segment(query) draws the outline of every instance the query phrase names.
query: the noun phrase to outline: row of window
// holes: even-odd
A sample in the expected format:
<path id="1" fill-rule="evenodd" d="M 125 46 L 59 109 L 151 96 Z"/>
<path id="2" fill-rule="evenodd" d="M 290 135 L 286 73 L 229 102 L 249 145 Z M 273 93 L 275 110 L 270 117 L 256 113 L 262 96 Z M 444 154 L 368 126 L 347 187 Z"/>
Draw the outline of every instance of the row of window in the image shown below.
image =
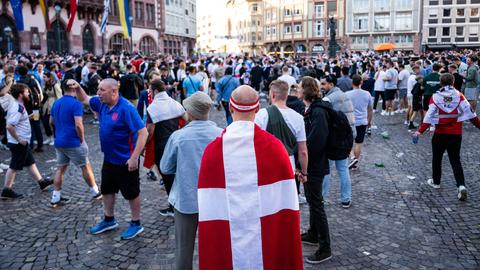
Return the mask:
<path id="1" fill-rule="evenodd" d="M 155 20 L 155 8 L 154 4 L 146 4 L 143 2 L 136 1 L 135 4 L 135 20 L 139 21 L 142 20 L 146 19 L 146 21 L 150 22 L 154 22 Z"/>
<path id="2" fill-rule="evenodd" d="M 356 12 L 358 11 L 362 12 L 370 9 L 370 5 L 372 4 L 374 8 L 375 11 L 391 10 L 391 8 L 395 8 L 396 10 L 400 10 L 413 9 L 413 0 L 392 0 L 394 1 L 388 0 L 353 0 L 352 10 Z"/>
<path id="3" fill-rule="evenodd" d="M 165 5 L 168 6 L 174 6 L 174 5 L 179 7 L 183 7 L 183 1 L 181 0 L 165 0 Z M 191 3 L 190 4 L 190 9 L 191 13 L 195 13 L 195 4 Z M 187 5 L 187 9 L 185 9 L 185 15 L 187 15 L 189 14 L 188 3 L 186 3 Z M 185 2 L 187 2 L 186 0 Z"/>
<path id="4" fill-rule="evenodd" d="M 440 5 L 453 5 L 458 4 L 456 5 L 474 4 L 480 4 L 480 0 L 445 0 L 441 1 L 437 0 L 430 0 L 429 3 L 429 5 L 433 6 Z"/>
<path id="5" fill-rule="evenodd" d="M 286 18 L 293 16 L 300 16 L 303 14 L 303 10 L 299 8 L 284 8 L 283 11 L 283 17 Z M 321 18 L 325 17 L 325 7 L 324 3 L 315 3 L 314 8 L 314 16 L 317 18 Z M 328 17 L 335 17 L 337 13 L 337 2 L 335 1 L 328 1 L 327 4 L 327 13 Z M 266 20 L 276 20 L 277 18 L 277 11 L 276 10 L 272 11 L 266 12 Z"/>
<path id="6" fill-rule="evenodd" d="M 292 32 L 296 34 L 301 34 L 303 31 L 303 27 L 302 23 L 297 23 L 292 26 L 291 24 L 284 24 L 283 27 L 283 33 L 287 35 L 292 33 Z M 319 20 L 314 22 L 314 35 L 317 37 L 321 37 L 325 36 L 325 23 L 323 20 Z M 272 36 L 277 34 L 277 28 L 276 24 L 271 26 L 266 26 L 266 35 L 268 36 Z"/>
<path id="7" fill-rule="evenodd" d="M 411 35 L 397 35 L 392 39 L 394 39 L 396 44 L 413 43 L 413 38 L 415 38 Z M 376 44 L 384 43 L 388 43 L 391 42 L 391 36 L 385 35 L 380 35 L 378 36 L 373 36 L 373 42 Z M 368 44 L 368 36 L 355 36 L 353 37 L 352 38 L 352 44 L 357 45 L 364 44 Z"/>
<path id="8" fill-rule="evenodd" d="M 457 15 L 453 17 L 465 17 L 467 13 L 470 17 L 478 17 L 479 15 L 479 8 L 477 7 L 475 8 L 445 8 L 431 8 L 428 10 L 428 14 L 429 18 L 436 18 L 440 17 L 440 12 L 442 13 L 442 17 L 445 18 L 451 18 L 453 14 Z"/>
<path id="9" fill-rule="evenodd" d="M 437 37 L 440 32 L 442 37 L 449 37 L 454 32 L 451 30 L 455 30 L 455 35 L 458 36 L 465 36 L 465 26 L 459 26 L 455 27 L 440 27 L 438 28 L 434 27 L 430 27 L 429 30 L 429 37 Z M 473 26 L 468 26 L 468 35 L 471 36 L 478 36 L 479 32 L 479 28 L 478 25 L 471 25 Z"/>
<path id="10" fill-rule="evenodd" d="M 413 16 L 411 12 L 404 12 L 395 14 L 395 20 L 394 22 L 395 30 L 412 30 L 413 26 Z M 376 14 L 373 18 L 373 31 L 391 31 L 391 18 L 390 14 Z M 354 21 L 353 19 L 354 25 L 353 30 L 358 32 L 359 31 L 368 31 L 370 27 L 369 26 L 369 14 L 359 14 L 354 16 Z"/>

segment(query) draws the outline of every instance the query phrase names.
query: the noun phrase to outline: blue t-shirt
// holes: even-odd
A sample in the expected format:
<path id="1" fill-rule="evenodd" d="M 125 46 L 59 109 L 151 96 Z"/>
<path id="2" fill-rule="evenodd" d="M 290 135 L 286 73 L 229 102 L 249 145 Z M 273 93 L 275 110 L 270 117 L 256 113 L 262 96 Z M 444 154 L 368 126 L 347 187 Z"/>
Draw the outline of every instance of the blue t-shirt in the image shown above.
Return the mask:
<path id="1" fill-rule="evenodd" d="M 111 110 L 106 104 L 102 103 L 98 97 L 92 97 L 90 100 L 90 107 L 98 114 L 100 125 L 100 135 L 101 149 L 104 154 L 104 161 L 117 165 L 125 165 L 135 148 L 138 131 L 145 127 L 145 126 L 136 109 L 129 101 L 122 97 L 121 97 L 116 105 Z"/>
<path id="2" fill-rule="evenodd" d="M 83 105 L 76 99 L 73 96 L 65 95 L 54 103 L 51 110 L 51 115 L 54 119 L 55 131 L 55 148 L 75 148 L 80 146 L 80 139 L 76 131 L 75 122 L 75 117 L 83 116 Z"/>
<path id="3" fill-rule="evenodd" d="M 186 89 L 186 96 L 189 97 L 199 90 L 202 85 L 202 82 L 195 76 L 189 76 L 183 80 L 183 88 Z"/>

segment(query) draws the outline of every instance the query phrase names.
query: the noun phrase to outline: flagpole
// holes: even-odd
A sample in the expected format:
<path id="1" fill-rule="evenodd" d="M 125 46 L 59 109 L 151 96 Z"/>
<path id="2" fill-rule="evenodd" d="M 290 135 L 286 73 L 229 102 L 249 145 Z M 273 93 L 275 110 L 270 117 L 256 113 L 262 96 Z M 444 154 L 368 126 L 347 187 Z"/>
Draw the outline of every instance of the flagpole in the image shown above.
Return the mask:
<path id="1" fill-rule="evenodd" d="M 105 40 L 104 36 L 104 32 L 102 32 L 102 55 L 106 54 L 105 53 L 104 38 Z"/>

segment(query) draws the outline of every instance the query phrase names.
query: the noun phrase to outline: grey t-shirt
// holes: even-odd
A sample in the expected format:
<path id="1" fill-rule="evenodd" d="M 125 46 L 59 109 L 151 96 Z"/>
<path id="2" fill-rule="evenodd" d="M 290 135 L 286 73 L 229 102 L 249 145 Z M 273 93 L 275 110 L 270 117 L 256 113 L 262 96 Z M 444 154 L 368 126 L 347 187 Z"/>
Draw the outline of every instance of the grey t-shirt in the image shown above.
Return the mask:
<path id="1" fill-rule="evenodd" d="M 351 91 L 346 92 L 350 99 L 352 103 L 354 112 L 355 120 L 355 126 L 368 125 L 368 108 L 373 106 L 372 98 L 370 93 L 364 90 L 360 89 L 354 89 Z"/>

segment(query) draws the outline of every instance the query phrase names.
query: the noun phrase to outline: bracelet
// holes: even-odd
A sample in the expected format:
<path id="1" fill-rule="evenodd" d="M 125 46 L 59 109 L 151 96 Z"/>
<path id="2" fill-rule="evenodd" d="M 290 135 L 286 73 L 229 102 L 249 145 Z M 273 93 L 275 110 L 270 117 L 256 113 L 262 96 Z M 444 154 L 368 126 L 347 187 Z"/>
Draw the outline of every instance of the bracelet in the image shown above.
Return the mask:
<path id="1" fill-rule="evenodd" d="M 300 174 L 303 176 L 308 176 L 308 173 L 304 173 L 300 171 Z"/>

